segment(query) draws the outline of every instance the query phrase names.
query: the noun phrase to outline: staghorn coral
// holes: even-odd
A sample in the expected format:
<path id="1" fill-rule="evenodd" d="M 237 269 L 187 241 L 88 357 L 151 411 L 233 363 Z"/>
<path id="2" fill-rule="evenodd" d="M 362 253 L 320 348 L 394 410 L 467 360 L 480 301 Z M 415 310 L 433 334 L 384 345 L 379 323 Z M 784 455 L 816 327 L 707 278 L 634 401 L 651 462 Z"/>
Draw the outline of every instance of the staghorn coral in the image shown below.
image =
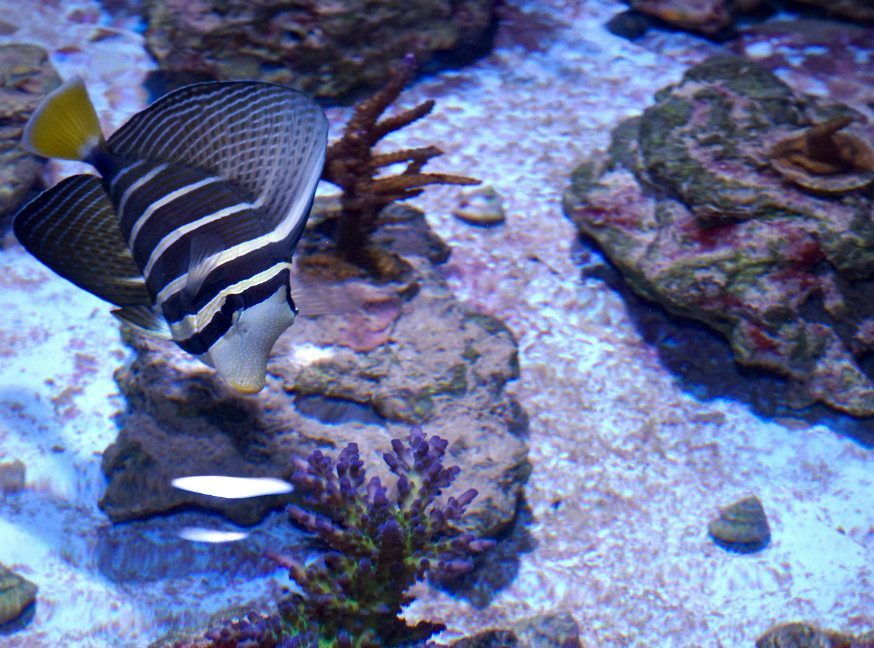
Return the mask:
<path id="1" fill-rule="evenodd" d="M 384 137 L 427 115 L 434 108 L 434 100 L 429 100 L 403 112 L 380 120 L 387 107 L 396 100 L 415 72 L 416 63 L 415 56 L 407 55 L 392 73 L 386 85 L 371 97 L 358 104 L 340 139 L 329 146 L 322 178 L 342 188 L 341 215 L 336 224 L 336 242 L 339 249 L 348 261 L 378 272 L 380 268 L 379 253 L 368 244 L 369 236 L 377 226 L 380 211 L 391 203 L 418 196 L 426 185 L 434 184 L 475 185 L 480 181 L 463 176 L 439 173 L 423 173 L 422 169 L 429 160 L 443 153 L 435 146 L 399 150 L 384 154 L 374 154 L 374 148 Z M 407 167 L 399 174 L 380 176 L 380 171 L 388 166 L 401 163 Z"/>
<path id="2" fill-rule="evenodd" d="M 492 547 L 494 542 L 457 529 L 458 522 L 478 492 L 471 488 L 457 497 L 448 497 L 441 507 L 437 500 L 456 478 L 460 468 L 443 466 L 448 443 L 438 436 L 427 437 L 419 426 L 414 426 L 406 440 L 393 439 L 391 452 L 382 457 L 396 478 L 396 495 L 392 500 L 378 476 L 367 480 L 356 443 L 350 443 L 335 460 L 317 450 L 297 463 L 291 480 L 309 508 L 290 504 L 287 510 L 293 521 L 315 535 L 330 548 L 324 556 L 306 566 L 292 557 L 270 553 L 270 557 L 287 570 L 299 589 L 278 604 L 278 613 L 269 616 L 252 612 L 240 618 L 231 619 L 190 643 L 176 643 L 175 648 L 377 648 L 423 641 L 444 626 L 424 621 L 410 627 L 397 616 L 412 599 L 406 591 L 418 580 L 430 575 L 445 580 L 473 569 L 472 557 Z"/>

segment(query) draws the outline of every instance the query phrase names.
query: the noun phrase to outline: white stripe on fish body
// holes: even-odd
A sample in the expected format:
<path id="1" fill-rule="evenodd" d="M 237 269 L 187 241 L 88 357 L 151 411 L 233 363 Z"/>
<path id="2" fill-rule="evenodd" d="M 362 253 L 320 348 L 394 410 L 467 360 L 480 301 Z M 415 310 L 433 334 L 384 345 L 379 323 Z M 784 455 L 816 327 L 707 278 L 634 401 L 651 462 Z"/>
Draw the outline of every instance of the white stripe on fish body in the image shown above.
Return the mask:
<path id="1" fill-rule="evenodd" d="M 181 341 L 200 333 L 212 320 L 215 315 L 222 307 L 229 296 L 233 294 L 240 294 L 249 288 L 272 280 L 285 269 L 291 271 L 292 263 L 288 261 L 282 261 L 253 276 L 226 287 L 218 293 L 196 313 L 187 315 L 180 321 L 169 323 L 174 340 Z"/>
<path id="2" fill-rule="evenodd" d="M 118 203 L 117 214 L 119 222 L 124 222 L 125 218 L 125 209 L 127 201 L 134 192 L 146 184 L 159 174 L 166 170 L 169 165 L 166 162 L 157 166 L 144 175 L 139 178 L 125 190 Z"/>
<path id="3" fill-rule="evenodd" d="M 146 224 L 151 216 L 159 209 L 186 195 L 191 192 L 208 185 L 223 181 L 218 176 L 210 176 L 203 179 L 184 186 L 163 196 L 149 205 L 133 224 L 128 237 L 129 246 L 133 249 L 137 235 Z M 145 272 L 146 276 L 149 274 Z"/>
<path id="4" fill-rule="evenodd" d="M 298 224 L 299 220 L 285 218 L 276 229 L 260 237 L 238 244 L 211 256 L 205 261 L 214 267 L 217 267 L 233 260 L 244 256 L 270 244 L 280 242 L 287 238 Z M 188 273 L 186 272 L 175 278 L 162 288 L 158 293 L 156 300 L 159 304 L 165 303 L 170 297 L 184 288 L 188 280 Z M 310 196 L 297 196 L 295 202 L 291 205 L 288 213 L 293 213 L 303 198 L 309 203 Z M 306 215 L 305 207 L 299 211 L 302 217 Z M 321 167 L 316 170 L 320 173 Z"/>
<path id="5" fill-rule="evenodd" d="M 144 160 L 138 160 L 118 170 L 113 177 L 109 185 L 109 194 L 111 195 L 114 193 L 117 182 L 128 173 L 140 167 L 147 162 Z"/>
<path id="6" fill-rule="evenodd" d="M 154 264 L 158 261 L 162 254 L 185 235 L 210 223 L 246 210 L 259 208 L 261 201 L 249 203 L 242 203 L 222 209 L 177 228 L 160 240 L 157 245 L 153 248 L 143 269 L 144 276 L 149 279 Z"/>
<path id="7" fill-rule="evenodd" d="M 289 493 L 293 490 L 293 485 L 281 479 L 269 477 L 237 477 L 221 475 L 196 475 L 176 478 L 171 481 L 171 485 L 178 489 L 198 494 L 206 495 L 228 499 L 237 499 Z"/>

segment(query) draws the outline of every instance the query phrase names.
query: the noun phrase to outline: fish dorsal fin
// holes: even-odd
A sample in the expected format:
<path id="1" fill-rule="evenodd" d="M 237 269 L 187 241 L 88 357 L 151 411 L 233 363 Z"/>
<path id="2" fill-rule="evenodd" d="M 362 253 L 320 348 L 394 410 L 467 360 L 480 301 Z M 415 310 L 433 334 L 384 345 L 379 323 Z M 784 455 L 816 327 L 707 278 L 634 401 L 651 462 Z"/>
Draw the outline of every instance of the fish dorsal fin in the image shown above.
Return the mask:
<path id="1" fill-rule="evenodd" d="M 152 301 L 141 272 L 123 238 L 111 202 L 98 177 L 86 174 L 69 177 L 41 194 L 22 208 L 16 215 L 14 221 L 14 232 L 19 241 L 30 253 L 55 272 L 88 292 L 119 306 L 142 304 L 150 305 Z"/>
<path id="2" fill-rule="evenodd" d="M 163 316 L 155 307 L 144 305 L 133 305 L 111 310 L 112 314 L 119 319 L 144 334 L 161 339 L 170 340 L 172 336 L 169 326 Z"/>
<path id="3" fill-rule="evenodd" d="M 121 156 L 195 166 L 226 179 L 257 205 L 259 217 L 268 231 L 279 227 L 290 232 L 302 229 L 315 187 L 321 174 L 327 142 L 327 120 L 320 106 L 306 94 L 280 85 L 257 82 L 210 82 L 190 85 L 170 93 L 130 119 L 108 141 L 110 150 Z"/>

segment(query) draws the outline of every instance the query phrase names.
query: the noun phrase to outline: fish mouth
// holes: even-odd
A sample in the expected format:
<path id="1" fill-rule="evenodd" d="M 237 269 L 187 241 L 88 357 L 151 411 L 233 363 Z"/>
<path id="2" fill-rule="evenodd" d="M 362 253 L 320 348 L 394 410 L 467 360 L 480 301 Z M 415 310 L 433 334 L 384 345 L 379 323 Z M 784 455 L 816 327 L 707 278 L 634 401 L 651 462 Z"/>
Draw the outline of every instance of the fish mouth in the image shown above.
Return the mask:
<path id="1" fill-rule="evenodd" d="M 246 395 L 251 395 L 259 393 L 264 388 L 265 384 L 252 383 L 244 384 L 228 381 L 228 385 L 237 392 Z"/>

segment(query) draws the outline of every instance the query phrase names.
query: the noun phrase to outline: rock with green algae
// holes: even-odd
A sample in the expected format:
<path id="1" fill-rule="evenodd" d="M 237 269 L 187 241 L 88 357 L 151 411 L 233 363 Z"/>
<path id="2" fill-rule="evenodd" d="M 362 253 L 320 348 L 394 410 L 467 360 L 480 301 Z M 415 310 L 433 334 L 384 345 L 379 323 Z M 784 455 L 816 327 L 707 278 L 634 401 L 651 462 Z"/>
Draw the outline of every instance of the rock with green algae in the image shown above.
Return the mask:
<path id="1" fill-rule="evenodd" d="M 402 258 L 410 270 L 401 281 L 377 284 L 359 278 L 355 299 L 361 299 L 353 311 L 307 318 L 304 310 L 292 328 L 279 340 L 268 368 L 267 386 L 258 396 L 243 396 L 230 390 L 207 368 L 170 344 L 127 333 L 134 355 L 131 362 L 117 371 L 116 379 L 128 403 L 118 439 L 104 453 L 103 469 L 110 481 L 100 505 L 114 521 L 144 517 L 191 505 L 218 511 L 239 523 L 252 524 L 295 494 L 242 501 L 220 500 L 173 489 L 169 480 L 186 474 L 221 474 L 288 478 L 293 470 L 292 457 L 358 442 L 367 470 L 386 478 L 380 450 L 411 423 L 427 423 L 428 432 L 445 438 L 453 449 L 451 460 L 461 468 L 458 488 L 475 488 L 480 494 L 465 516 L 469 525 L 490 536 L 511 524 L 530 469 L 524 437 L 527 425 L 525 414 L 504 389 L 518 374 L 516 341 L 505 325 L 493 317 L 469 311 L 453 297 L 434 265 L 447 257 L 418 211 L 396 205 L 393 217 L 373 237 L 374 242 Z M 322 249 L 317 232 L 310 228 L 298 248 L 298 263 Z"/>
<path id="2" fill-rule="evenodd" d="M 419 0 L 413 3 L 399 3 L 394 0 L 347 0 L 287 3 L 265 0 L 250 2 L 243 0 L 146 0 L 143 9 L 147 22 L 146 43 L 164 72 L 225 80 L 254 79 L 287 84 L 321 97 L 346 97 L 358 90 L 380 86 L 384 83 L 392 66 L 408 52 L 416 52 L 423 61 L 442 54 L 458 56 L 471 51 L 482 51 L 494 18 L 495 0 Z"/>
<path id="3" fill-rule="evenodd" d="M 13 214 L 26 198 L 37 177 L 43 160 L 21 149 L 20 142 L 26 121 L 44 96 L 60 84 L 60 78 L 49 61 L 46 51 L 39 47 L 27 44 L 0 45 L 0 170 L 0 237 L 8 230 Z"/>
<path id="4" fill-rule="evenodd" d="M 610 149 L 577 167 L 564 197 L 564 210 L 584 235 L 595 240 L 637 293 L 666 307 L 670 312 L 704 322 L 728 337 L 737 362 L 781 373 L 790 380 L 797 407 L 818 401 L 856 416 L 874 416 L 874 383 L 863 359 L 874 349 L 874 310 L 872 272 L 874 268 L 874 195 L 869 187 L 828 196 L 805 190 L 785 180 L 771 165 L 770 152 L 775 144 L 800 129 L 842 116 L 859 117 L 849 107 L 797 94 L 769 72 L 751 62 L 732 56 L 716 56 L 689 70 L 680 83 L 658 92 L 655 104 L 638 117 L 624 121 L 613 131 Z M 845 131 L 870 143 L 872 132 L 854 120 Z"/>
<path id="5" fill-rule="evenodd" d="M 35 584 L 8 569 L 0 563 L 0 627 L 16 625 L 22 621 L 34 604 L 38 588 Z"/>

